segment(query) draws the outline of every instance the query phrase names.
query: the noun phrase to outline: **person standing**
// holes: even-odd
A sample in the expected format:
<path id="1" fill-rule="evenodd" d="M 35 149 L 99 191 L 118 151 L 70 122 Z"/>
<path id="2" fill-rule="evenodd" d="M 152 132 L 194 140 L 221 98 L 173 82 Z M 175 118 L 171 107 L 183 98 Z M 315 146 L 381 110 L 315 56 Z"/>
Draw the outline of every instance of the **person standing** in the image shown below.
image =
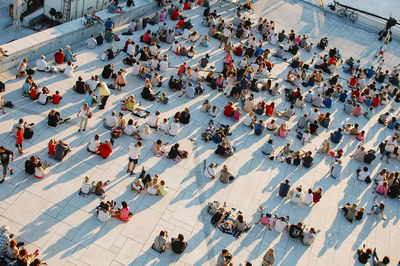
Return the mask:
<path id="1" fill-rule="evenodd" d="M 108 99 L 110 95 L 110 92 L 106 83 L 105 82 L 101 82 L 100 84 L 99 82 L 99 92 L 101 103 L 99 107 L 99 109 L 104 109 Z"/>
<path id="2" fill-rule="evenodd" d="M 92 117 L 92 111 L 90 107 L 89 107 L 87 103 L 84 103 L 84 104 L 79 111 L 77 115 L 77 117 L 80 117 L 80 124 L 78 132 L 82 131 L 81 130 L 85 131 L 87 127 L 88 120 Z"/>
<path id="3" fill-rule="evenodd" d="M 140 150 L 142 146 L 142 142 L 140 141 L 139 141 L 135 144 L 130 144 L 129 148 L 128 146 L 129 154 L 129 159 L 127 172 L 131 172 L 130 173 L 132 176 L 134 173 L 135 168 L 138 163 L 138 159 L 139 159 L 141 155 L 141 151 Z M 130 169 L 131 162 L 133 165 L 132 169 Z"/>
<path id="4" fill-rule="evenodd" d="M 0 180 L 0 183 L 3 183 L 5 180 L 7 172 L 7 170 L 9 170 L 11 175 L 13 174 L 13 169 L 9 167 L 10 157 L 11 154 L 11 161 L 15 160 L 14 159 L 14 152 L 5 148 L 5 146 L 1 146 L 0 149 L 0 161 L 3 168 L 3 178 L 4 179 Z"/>
<path id="5" fill-rule="evenodd" d="M 15 146 L 16 146 L 21 156 L 23 154 L 23 150 L 22 145 L 24 138 L 24 132 L 22 126 L 17 126 L 16 138 L 16 142 Z"/>

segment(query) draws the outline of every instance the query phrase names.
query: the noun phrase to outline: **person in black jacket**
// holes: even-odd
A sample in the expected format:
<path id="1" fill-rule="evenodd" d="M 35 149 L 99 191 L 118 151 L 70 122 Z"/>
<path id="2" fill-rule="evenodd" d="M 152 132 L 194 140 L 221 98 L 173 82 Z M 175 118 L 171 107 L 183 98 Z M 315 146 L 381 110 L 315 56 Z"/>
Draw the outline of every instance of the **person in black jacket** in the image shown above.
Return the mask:
<path id="1" fill-rule="evenodd" d="M 181 155 L 181 151 L 179 149 L 180 146 L 179 143 L 177 143 L 173 145 L 170 150 L 168 154 L 168 158 L 173 159 L 173 160 L 179 157 L 180 159 Z"/>
<path id="2" fill-rule="evenodd" d="M 181 113 L 179 120 L 180 123 L 184 124 L 188 124 L 190 120 L 190 112 L 188 108 L 184 108 L 186 109 L 182 112 Z"/>
<path id="3" fill-rule="evenodd" d="M 113 73 L 114 75 L 114 66 L 113 64 L 109 64 L 105 66 L 104 66 L 101 76 L 105 79 L 109 79 L 112 75 Z"/>
<path id="4" fill-rule="evenodd" d="M 36 156 L 34 155 L 35 156 L 31 156 L 30 159 L 25 162 L 25 172 L 29 174 L 33 174 L 35 173 L 35 169 L 37 165 L 38 161 Z"/>
<path id="5" fill-rule="evenodd" d="M 52 127 L 56 127 L 58 125 L 69 121 L 70 119 L 71 118 L 67 118 L 65 119 L 60 117 L 60 113 L 58 112 L 54 109 L 53 109 L 49 112 L 48 117 L 48 125 Z"/>
<path id="6" fill-rule="evenodd" d="M 144 99 L 148 100 L 153 101 L 156 99 L 156 95 L 159 93 L 154 93 L 152 90 L 152 86 L 149 82 L 145 87 L 144 85 L 143 91 L 142 89 L 141 95 Z"/>

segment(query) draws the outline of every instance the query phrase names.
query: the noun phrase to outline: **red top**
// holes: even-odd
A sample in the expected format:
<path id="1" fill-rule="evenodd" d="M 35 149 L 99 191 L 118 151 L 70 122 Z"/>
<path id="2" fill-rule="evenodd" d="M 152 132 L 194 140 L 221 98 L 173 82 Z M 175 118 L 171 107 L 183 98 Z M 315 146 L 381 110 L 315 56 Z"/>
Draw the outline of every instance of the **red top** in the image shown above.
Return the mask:
<path id="1" fill-rule="evenodd" d="M 16 135 L 16 144 L 20 144 L 22 143 L 24 139 L 23 134 L 24 133 L 23 130 L 17 130 Z"/>
<path id="2" fill-rule="evenodd" d="M 49 141 L 48 148 L 48 154 L 52 155 L 56 155 L 55 154 L 56 143 L 51 144 Z"/>
<path id="3" fill-rule="evenodd" d="M 357 99 L 359 97 L 361 93 L 360 92 L 359 90 L 353 90 L 352 93 L 352 95 L 356 97 Z"/>
<path id="4" fill-rule="evenodd" d="M 320 193 L 318 193 L 314 192 L 313 195 L 313 202 L 315 203 L 319 202 L 322 196 Z"/>
<path id="5" fill-rule="evenodd" d="M 274 106 L 270 105 L 266 105 L 267 110 L 267 114 L 268 116 L 272 116 L 274 111 Z"/>
<path id="6" fill-rule="evenodd" d="M 337 58 L 333 57 L 331 57 L 328 62 L 328 65 L 331 65 L 337 62 L 338 61 Z"/>
<path id="7" fill-rule="evenodd" d="M 232 116 L 233 112 L 234 112 L 234 108 L 232 106 L 228 105 L 226 106 L 225 106 L 224 110 L 224 114 L 229 117 Z"/>
<path id="8" fill-rule="evenodd" d="M 60 102 L 60 100 L 62 96 L 58 94 L 53 94 L 53 101 L 52 99 L 53 104 L 59 104 Z"/>
<path id="9" fill-rule="evenodd" d="M 189 2 L 185 2 L 184 5 L 183 9 L 185 10 L 189 10 Z"/>
<path id="10" fill-rule="evenodd" d="M 236 47 L 234 52 L 236 56 L 241 56 L 243 52 L 243 48 L 239 46 L 240 47 Z"/>
<path id="11" fill-rule="evenodd" d="M 55 53 L 54 57 L 55 61 L 57 64 L 61 64 L 64 63 L 64 59 L 65 55 L 63 52 L 59 52 Z"/>
<path id="12" fill-rule="evenodd" d="M 177 19 L 179 15 L 179 13 L 176 9 L 172 11 L 171 14 L 171 19 L 173 20 L 177 20 Z"/>
<path id="13" fill-rule="evenodd" d="M 36 90 L 32 89 L 30 93 L 30 97 L 34 100 L 36 100 L 38 96 Z"/>
<path id="14" fill-rule="evenodd" d="M 112 148 L 111 145 L 103 143 L 99 146 L 99 151 L 100 157 L 101 155 L 104 159 L 105 158 L 109 157 L 112 152 Z"/>
<path id="15" fill-rule="evenodd" d="M 184 73 L 185 73 L 186 69 L 186 67 L 182 64 L 179 69 L 177 75 L 179 76 Z"/>
<path id="16" fill-rule="evenodd" d="M 351 77 L 349 83 L 350 86 L 355 86 L 357 82 L 357 79 L 355 77 Z"/>
<path id="17" fill-rule="evenodd" d="M 182 29 L 184 26 L 184 20 L 182 19 L 180 20 L 179 20 L 177 24 L 176 24 L 179 29 Z"/>
<path id="18" fill-rule="evenodd" d="M 149 34 L 146 32 L 143 36 L 142 41 L 146 43 L 149 43 L 150 39 L 150 34 Z"/>
<path id="19" fill-rule="evenodd" d="M 380 101 L 379 97 L 374 97 L 372 100 L 372 106 L 375 107 L 379 106 L 380 102 Z"/>

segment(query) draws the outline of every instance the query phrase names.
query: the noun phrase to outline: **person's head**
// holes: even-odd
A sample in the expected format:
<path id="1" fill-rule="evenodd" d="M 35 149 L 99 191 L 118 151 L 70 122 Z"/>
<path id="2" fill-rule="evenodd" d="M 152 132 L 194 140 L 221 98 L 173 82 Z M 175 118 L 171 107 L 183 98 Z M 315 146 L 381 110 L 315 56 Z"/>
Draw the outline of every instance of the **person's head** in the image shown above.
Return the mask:
<path id="1" fill-rule="evenodd" d="M 353 205 L 352 203 L 351 209 L 357 210 L 355 209 L 357 209 L 357 205 L 355 202 Z"/>
<path id="2" fill-rule="evenodd" d="M 244 221 L 243 214 L 242 216 L 241 214 L 237 216 L 237 220 L 242 223 Z"/>
<path id="3" fill-rule="evenodd" d="M 180 146 L 180 144 L 179 143 L 175 143 L 173 146 L 174 149 L 178 149 Z"/>
<path id="4" fill-rule="evenodd" d="M 161 230 L 159 236 L 163 237 L 167 234 L 166 233 L 163 229 L 162 232 Z"/>
<path id="5" fill-rule="evenodd" d="M 179 234 L 178 237 L 179 240 L 182 241 L 184 240 L 184 238 L 183 234 Z"/>
<path id="6" fill-rule="evenodd" d="M 128 207 L 128 203 L 127 205 L 126 201 L 122 201 L 121 205 L 122 205 L 123 208 L 127 208 Z"/>
<path id="7" fill-rule="evenodd" d="M 370 254 L 368 255 L 372 254 L 372 250 L 373 249 L 370 248 L 366 249 L 365 253 Z"/>
<path id="8" fill-rule="evenodd" d="M 225 256 L 229 254 L 229 251 L 227 249 L 223 249 L 221 252 L 222 255 Z"/>
<path id="9" fill-rule="evenodd" d="M 390 263 L 390 258 L 387 256 L 386 256 L 382 259 L 382 263 L 386 265 Z"/>
<path id="10" fill-rule="evenodd" d="M 270 255 L 274 254 L 274 250 L 275 249 L 271 248 L 268 250 L 268 252 Z"/>
<path id="11" fill-rule="evenodd" d="M 137 144 L 138 147 L 142 147 L 142 142 L 140 141 L 138 141 Z"/>
<path id="12" fill-rule="evenodd" d="M 12 239 L 10 242 L 9 246 L 11 247 L 9 248 L 13 248 L 12 249 L 16 247 L 17 243 L 16 240 Z"/>
<path id="13" fill-rule="evenodd" d="M 164 186 L 165 185 L 165 181 L 163 180 L 161 180 L 160 183 L 160 185 Z"/>
<path id="14" fill-rule="evenodd" d="M 24 248 L 22 248 L 19 252 L 19 256 L 24 257 L 27 255 L 27 250 Z"/>

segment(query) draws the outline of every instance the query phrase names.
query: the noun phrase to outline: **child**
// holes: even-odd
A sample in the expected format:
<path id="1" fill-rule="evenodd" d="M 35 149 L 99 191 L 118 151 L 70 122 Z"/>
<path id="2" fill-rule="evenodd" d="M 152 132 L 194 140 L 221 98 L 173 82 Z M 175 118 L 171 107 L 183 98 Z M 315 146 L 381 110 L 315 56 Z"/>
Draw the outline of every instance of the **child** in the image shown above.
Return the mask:
<path id="1" fill-rule="evenodd" d="M 209 100 L 205 100 L 202 105 L 201 110 L 201 111 L 206 113 L 207 112 L 210 110 L 211 106 L 209 102 Z"/>
<path id="2" fill-rule="evenodd" d="M 24 133 L 23 130 L 21 126 L 17 126 L 16 138 L 16 142 L 15 146 L 16 146 L 21 156 L 23 154 L 22 141 L 23 143 L 24 137 L 23 138 Z"/>
<path id="3" fill-rule="evenodd" d="M 166 118 L 164 118 L 162 124 L 161 122 L 158 129 L 165 132 L 166 135 L 167 133 L 167 131 L 169 126 L 168 119 Z"/>
<path id="4" fill-rule="evenodd" d="M 263 225 L 267 225 L 269 230 L 271 231 L 271 219 L 272 215 L 269 213 L 265 214 L 264 215 L 262 206 L 259 206 L 261 214 L 261 218 L 256 222 L 254 223 L 257 224 L 261 222 Z"/>
<path id="5" fill-rule="evenodd" d="M 169 100 L 169 98 L 167 97 L 165 92 L 162 92 L 160 99 L 159 97 L 159 102 L 163 103 L 164 104 L 168 104 Z"/>
<path id="6" fill-rule="evenodd" d="M 357 213 L 355 217 L 355 219 L 360 221 L 361 220 L 362 220 L 364 212 L 364 208 L 362 206 Z"/>

